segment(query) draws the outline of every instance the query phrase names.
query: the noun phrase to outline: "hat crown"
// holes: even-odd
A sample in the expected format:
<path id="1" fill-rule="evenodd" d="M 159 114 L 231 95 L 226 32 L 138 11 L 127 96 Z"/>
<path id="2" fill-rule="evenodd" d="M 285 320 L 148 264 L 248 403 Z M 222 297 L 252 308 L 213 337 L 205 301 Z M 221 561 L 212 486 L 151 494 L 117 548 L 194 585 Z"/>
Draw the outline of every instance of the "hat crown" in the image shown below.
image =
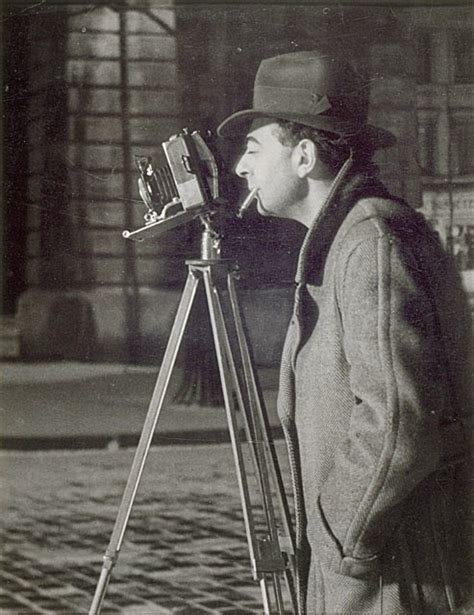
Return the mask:
<path id="1" fill-rule="evenodd" d="M 295 52 L 265 59 L 262 61 L 257 72 L 255 82 L 267 85 L 281 85 L 286 84 L 301 87 L 302 83 L 307 86 L 311 84 L 317 86 L 323 94 L 327 94 L 334 93 L 335 60 L 323 55 L 316 54 L 313 52 Z"/>
<path id="2" fill-rule="evenodd" d="M 368 96 L 369 88 L 367 83 L 359 73 L 347 62 L 335 56 L 314 51 L 303 51 L 290 53 L 266 59 L 262 61 L 256 74 L 254 92 L 254 108 L 262 106 L 262 98 L 261 94 L 263 88 L 274 88 L 272 95 L 278 95 L 277 90 L 286 91 L 287 97 L 292 90 L 295 98 L 305 91 L 311 96 L 320 99 L 326 96 L 331 106 L 322 112 L 327 115 L 358 124 L 366 122 L 368 111 Z"/>

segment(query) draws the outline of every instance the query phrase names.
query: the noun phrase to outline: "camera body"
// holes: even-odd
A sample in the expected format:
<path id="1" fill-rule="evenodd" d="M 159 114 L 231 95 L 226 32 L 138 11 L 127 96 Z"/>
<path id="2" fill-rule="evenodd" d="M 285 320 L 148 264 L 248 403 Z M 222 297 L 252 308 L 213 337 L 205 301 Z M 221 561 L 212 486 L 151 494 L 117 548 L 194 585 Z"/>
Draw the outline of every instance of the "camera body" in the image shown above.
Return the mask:
<path id="1" fill-rule="evenodd" d="M 138 182 L 140 195 L 148 208 L 158 214 L 169 204 L 180 204 L 185 211 L 192 211 L 204 207 L 218 197 L 218 170 L 214 156 L 199 132 L 195 131 L 191 133 L 186 129 L 174 136 L 162 143 L 168 166 L 154 170 L 150 157 L 136 156 L 136 162 L 140 175 Z"/>
<path id="2" fill-rule="evenodd" d="M 136 156 L 135 160 L 139 173 L 138 186 L 140 195 L 147 208 L 145 215 L 145 227 L 132 231 L 124 230 L 123 235 L 126 239 L 141 240 L 149 236 L 155 236 L 191 220 L 195 217 L 210 213 L 219 196 L 218 167 L 212 152 L 199 132 L 185 129 L 162 143 L 162 145 L 168 165 L 157 169 L 153 167 L 151 157 Z"/>
<path id="3" fill-rule="evenodd" d="M 186 130 L 174 136 L 162 144 L 163 149 L 176 186 L 181 204 L 185 210 L 193 210 L 201 207 L 218 198 L 218 171 L 215 159 L 211 151 L 202 137 L 197 131 L 190 133 Z"/>

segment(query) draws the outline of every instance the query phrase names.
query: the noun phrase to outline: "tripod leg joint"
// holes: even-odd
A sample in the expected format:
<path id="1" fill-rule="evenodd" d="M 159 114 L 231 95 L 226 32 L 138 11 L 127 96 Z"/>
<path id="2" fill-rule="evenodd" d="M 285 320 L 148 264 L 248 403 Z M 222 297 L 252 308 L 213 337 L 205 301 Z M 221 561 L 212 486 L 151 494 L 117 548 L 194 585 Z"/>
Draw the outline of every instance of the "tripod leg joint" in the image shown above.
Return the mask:
<path id="1" fill-rule="evenodd" d="M 103 569 L 110 571 L 113 569 L 116 563 L 118 558 L 118 554 L 115 552 L 112 554 L 106 552 L 104 556 L 103 557 Z"/>
<path id="2" fill-rule="evenodd" d="M 253 565 L 254 578 L 259 579 L 262 574 L 283 572 L 285 569 L 285 563 L 278 542 L 274 541 L 269 538 L 257 539 L 258 551 L 258 558 L 255 558 L 252 563 Z"/>

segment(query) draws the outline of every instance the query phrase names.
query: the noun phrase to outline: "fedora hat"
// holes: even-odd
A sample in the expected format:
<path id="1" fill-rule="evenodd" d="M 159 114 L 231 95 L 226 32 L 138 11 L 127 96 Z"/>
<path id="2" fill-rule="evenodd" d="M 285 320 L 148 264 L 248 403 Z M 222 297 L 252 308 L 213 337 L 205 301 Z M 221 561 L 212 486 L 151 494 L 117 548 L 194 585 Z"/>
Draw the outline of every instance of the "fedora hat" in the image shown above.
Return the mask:
<path id="1" fill-rule="evenodd" d="M 317 51 L 303 51 L 290 53 L 266 59 L 261 62 L 255 78 L 253 101 L 253 107 L 232 114 L 219 125 L 217 131 L 220 136 L 230 136 L 241 133 L 255 118 L 271 118 L 290 121 L 340 135 L 354 142 L 367 143 L 374 148 L 390 147 L 396 140 L 393 134 L 383 129 L 367 124 L 367 119 L 369 100 L 369 83 L 345 61 L 334 56 Z"/>

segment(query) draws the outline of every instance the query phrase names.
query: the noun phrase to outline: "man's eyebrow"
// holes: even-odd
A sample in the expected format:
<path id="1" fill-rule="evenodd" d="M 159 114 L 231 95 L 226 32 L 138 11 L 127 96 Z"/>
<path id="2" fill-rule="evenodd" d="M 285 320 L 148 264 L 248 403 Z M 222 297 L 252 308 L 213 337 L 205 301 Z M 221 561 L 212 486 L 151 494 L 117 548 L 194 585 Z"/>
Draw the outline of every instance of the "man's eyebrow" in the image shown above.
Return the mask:
<path id="1" fill-rule="evenodd" d="M 259 140 L 254 137 L 250 136 L 247 136 L 246 139 L 246 143 L 251 142 L 255 143 L 259 145 L 261 144 Z"/>

